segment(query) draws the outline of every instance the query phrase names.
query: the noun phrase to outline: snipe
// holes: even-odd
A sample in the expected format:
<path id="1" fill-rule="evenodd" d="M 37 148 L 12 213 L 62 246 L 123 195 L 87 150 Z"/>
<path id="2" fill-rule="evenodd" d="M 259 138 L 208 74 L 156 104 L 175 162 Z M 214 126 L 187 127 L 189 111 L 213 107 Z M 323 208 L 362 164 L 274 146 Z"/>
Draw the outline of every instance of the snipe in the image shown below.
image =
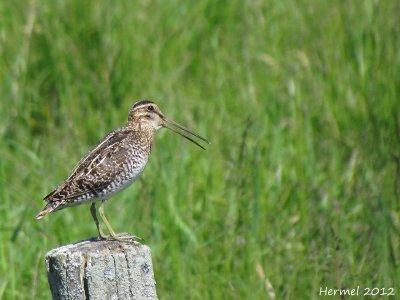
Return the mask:
<path id="1" fill-rule="evenodd" d="M 205 138 L 166 118 L 156 104 L 146 99 L 135 103 L 130 109 L 127 124 L 111 132 L 95 147 L 81 159 L 72 171 L 69 177 L 52 192 L 43 199 L 48 203 L 35 218 L 40 219 L 50 213 L 64 208 L 86 203 L 91 203 L 90 210 L 101 239 L 113 239 L 123 241 L 132 241 L 131 237 L 116 234 L 112 228 L 104 213 L 104 206 L 105 201 L 131 184 L 138 178 L 147 164 L 155 134 L 161 128 L 165 127 L 182 136 L 204 149 L 202 142 L 209 143 Z M 100 217 L 108 229 L 109 235 L 105 234 L 101 228 L 97 216 L 96 203 L 100 204 L 98 210 Z"/>

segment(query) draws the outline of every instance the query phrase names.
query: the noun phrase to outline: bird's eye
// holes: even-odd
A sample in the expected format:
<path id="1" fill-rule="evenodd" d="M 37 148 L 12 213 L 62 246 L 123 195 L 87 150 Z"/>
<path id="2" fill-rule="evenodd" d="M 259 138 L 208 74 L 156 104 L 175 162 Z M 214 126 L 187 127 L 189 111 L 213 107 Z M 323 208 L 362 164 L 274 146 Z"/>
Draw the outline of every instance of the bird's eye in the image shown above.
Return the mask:
<path id="1" fill-rule="evenodd" d="M 151 105 L 147 107 L 148 111 L 154 111 L 155 110 L 154 106 L 151 106 Z"/>

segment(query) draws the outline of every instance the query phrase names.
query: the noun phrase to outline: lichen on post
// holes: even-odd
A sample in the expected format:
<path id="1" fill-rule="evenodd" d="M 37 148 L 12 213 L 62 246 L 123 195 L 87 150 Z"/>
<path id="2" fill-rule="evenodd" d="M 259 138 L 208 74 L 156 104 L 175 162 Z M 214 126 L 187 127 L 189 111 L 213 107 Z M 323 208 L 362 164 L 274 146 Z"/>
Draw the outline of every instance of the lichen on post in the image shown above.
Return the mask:
<path id="1" fill-rule="evenodd" d="M 48 279 L 53 299 L 66 299 L 73 300 L 84 299 L 88 300 L 101 299 L 157 299 L 156 288 L 152 266 L 150 248 L 139 243 L 128 243 L 116 241 L 96 240 L 87 240 L 80 242 L 60 247 L 49 251 L 46 256 L 46 266 L 48 275 Z"/>

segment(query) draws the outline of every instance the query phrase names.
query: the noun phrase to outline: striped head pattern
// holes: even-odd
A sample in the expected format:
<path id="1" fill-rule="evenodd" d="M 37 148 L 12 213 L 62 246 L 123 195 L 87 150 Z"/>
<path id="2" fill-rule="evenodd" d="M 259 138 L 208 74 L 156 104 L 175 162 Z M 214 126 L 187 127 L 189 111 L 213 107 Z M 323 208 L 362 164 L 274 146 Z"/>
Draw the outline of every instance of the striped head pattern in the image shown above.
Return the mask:
<path id="1" fill-rule="evenodd" d="M 205 149 L 199 142 L 209 143 L 206 139 L 197 134 L 192 131 L 173 121 L 166 118 L 158 106 L 153 102 L 149 100 L 142 100 L 135 103 L 134 104 L 129 111 L 128 122 L 150 125 L 155 131 L 163 127 L 167 128 L 189 140 L 197 145 L 202 148 Z"/>

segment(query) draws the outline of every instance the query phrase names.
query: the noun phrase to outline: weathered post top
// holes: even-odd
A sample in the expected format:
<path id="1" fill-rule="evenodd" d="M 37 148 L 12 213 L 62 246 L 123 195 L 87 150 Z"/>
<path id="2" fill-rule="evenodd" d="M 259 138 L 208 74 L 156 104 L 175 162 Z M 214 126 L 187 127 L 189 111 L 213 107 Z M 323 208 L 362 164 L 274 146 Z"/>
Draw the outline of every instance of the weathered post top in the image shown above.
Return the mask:
<path id="1" fill-rule="evenodd" d="M 115 241 L 95 240 L 87 240 L 74 244 L 66 245 L 49 251 L 46 256 L 46 266 L 48 275 L 48 279 L 53 299 L 66 299 L 71 300 L 84 299 L 88 300 L 101 299 L 157 299 L 156 288 L 153 272 L 150 249 L 148 246 L 137 243 L 128 243 Z"/>

